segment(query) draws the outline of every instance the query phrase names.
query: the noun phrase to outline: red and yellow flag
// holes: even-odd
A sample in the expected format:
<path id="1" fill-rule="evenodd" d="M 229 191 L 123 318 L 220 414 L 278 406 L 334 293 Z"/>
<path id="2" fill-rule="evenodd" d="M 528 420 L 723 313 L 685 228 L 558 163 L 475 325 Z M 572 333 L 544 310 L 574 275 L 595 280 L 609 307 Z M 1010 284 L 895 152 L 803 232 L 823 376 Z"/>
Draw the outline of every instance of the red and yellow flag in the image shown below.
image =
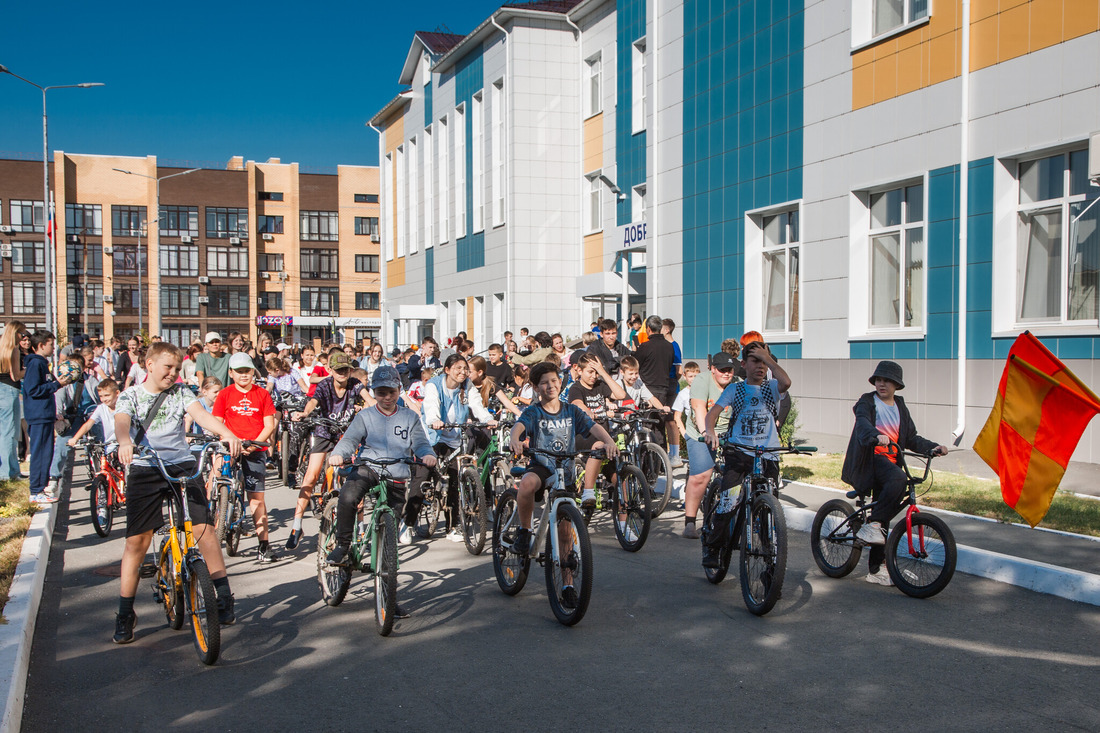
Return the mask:
<path id="1" fill-rule="evenodd" d="M 975 441 L 974 450 L 999 475 L 1004 501 L 1034 528 L 1045 516 L 1070 459 L 1088 422 L 1100 411 L 1100 399 L 1029 331 L 1019 336 L 1010 351 L 993 409 L 985 425 Z"/>

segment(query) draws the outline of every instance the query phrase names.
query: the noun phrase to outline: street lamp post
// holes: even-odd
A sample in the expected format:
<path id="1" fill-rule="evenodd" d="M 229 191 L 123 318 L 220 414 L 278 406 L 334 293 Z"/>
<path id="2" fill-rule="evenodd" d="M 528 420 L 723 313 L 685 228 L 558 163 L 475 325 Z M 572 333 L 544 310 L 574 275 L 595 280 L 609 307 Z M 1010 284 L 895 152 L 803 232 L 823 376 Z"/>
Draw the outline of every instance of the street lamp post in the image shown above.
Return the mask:
<path id="1" fill-rule="evenodd" d="M 156 249 L 159 257 L 160 245 L 159 233 L 160 197 L 160 184 L 163 180 L 192 173 L 202 169 L 195 168 L 159 177 L 149 175 L 118 168 L 113 168 L 114 171 L 130 175 L 134 175 L 156 181 L 156 203 L 157 217 L 153 220 L 156 225 L 155 230 L 157 234 L 157 245 Z M 139 240 L 138 262 L 139 332 L 142 326 L 140 280 L 141 274 L 140 251 L 140 237 Z M 161 330 L 161 317 L 159 307 L 151 335 L 159 335 Z M 150 242 L 147 237 L 147 247 Z"/>
<path id="2" fill-rule="evenodd" d="M 49 188 L 47 99 L 46 94 L 50 89 L 73 88 L 87 88 L 105 85 L 101 83 L 89 83 L 43 86 L 10 71 L 6 66 L 0 65 L 0 74 L 8 74 L 39 89 L 42 94 L 43 148 L 43 179 L 44 191 L 43 206 L 44 226 L 46 233 L 45 280 L 47 300 L 46 313 L 46 330 L 53 332 L 55 321 L 54 317 L 56 294 L 53 284 L 53 268 L 56 257 L 54 243 L 55 231 L 49 231 L 49 212 L 51 205 Z"/>
<path id="3" fill-rule="evenodd" d="M 290 276 L 285 271 L 281 270 L 278 274 L 278 279 L 280 280 L 282 292 L 281 299 L 281 311 L 283 318 L 281 326 L 282 337 L 285 342 L 287 336 L 286 309 L 286 301 L 285 297 L 286 287 L 286 283 Z"/>

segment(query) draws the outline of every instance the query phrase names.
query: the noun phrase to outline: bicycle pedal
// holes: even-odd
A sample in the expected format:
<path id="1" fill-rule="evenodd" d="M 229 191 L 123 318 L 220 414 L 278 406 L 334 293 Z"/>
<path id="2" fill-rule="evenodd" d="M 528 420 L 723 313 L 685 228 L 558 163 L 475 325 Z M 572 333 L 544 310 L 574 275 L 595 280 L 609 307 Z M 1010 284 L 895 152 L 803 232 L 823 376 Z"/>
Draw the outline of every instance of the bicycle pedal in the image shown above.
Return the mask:
<path id="1" fill-rule="evenodd" d="M 152 563 L 143 563 L 139 570 L 139 577 L 148 579 L 156 576 L 157 572 L 157 566 Z"/>

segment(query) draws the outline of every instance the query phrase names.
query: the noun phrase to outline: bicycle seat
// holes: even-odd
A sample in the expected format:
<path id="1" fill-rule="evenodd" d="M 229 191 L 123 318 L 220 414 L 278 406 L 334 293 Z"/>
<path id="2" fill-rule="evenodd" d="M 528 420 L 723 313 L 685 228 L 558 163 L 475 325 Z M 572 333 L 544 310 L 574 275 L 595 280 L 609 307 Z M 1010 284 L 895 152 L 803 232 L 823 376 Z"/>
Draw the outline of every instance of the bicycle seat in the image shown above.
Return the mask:
<path id="1" fill-rule="evenodd" d="M 516 478 L 521 478 L 528 470 L 526 466 L 513 466 L 510 470 L 510 475 Z"/>
<path id="2" fill-rule="evenodd" d="M 853 489 L 846 492 L 846 497 L 849 499 L 855 499 L 861 496 L 858 491 Z"/>

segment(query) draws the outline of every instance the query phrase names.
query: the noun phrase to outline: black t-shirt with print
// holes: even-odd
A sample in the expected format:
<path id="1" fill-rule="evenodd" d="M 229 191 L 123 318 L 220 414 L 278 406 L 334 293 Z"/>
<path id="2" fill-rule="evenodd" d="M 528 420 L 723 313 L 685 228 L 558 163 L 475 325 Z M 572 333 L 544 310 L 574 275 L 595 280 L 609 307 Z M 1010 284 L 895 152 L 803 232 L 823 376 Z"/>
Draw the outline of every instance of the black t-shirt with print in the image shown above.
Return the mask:
<path id="1" fill-rule="evenodd" d="M 568 401 L 571 403 L 579 400 L 590 412 L 594 420 L 601 423 L 607 423 L 607 400 L 613 395 L 610 388 L 604 381 L 599 381 L 590 389 L 585 387 L 580 381 L 574 383 L 569 387 Z"/>

